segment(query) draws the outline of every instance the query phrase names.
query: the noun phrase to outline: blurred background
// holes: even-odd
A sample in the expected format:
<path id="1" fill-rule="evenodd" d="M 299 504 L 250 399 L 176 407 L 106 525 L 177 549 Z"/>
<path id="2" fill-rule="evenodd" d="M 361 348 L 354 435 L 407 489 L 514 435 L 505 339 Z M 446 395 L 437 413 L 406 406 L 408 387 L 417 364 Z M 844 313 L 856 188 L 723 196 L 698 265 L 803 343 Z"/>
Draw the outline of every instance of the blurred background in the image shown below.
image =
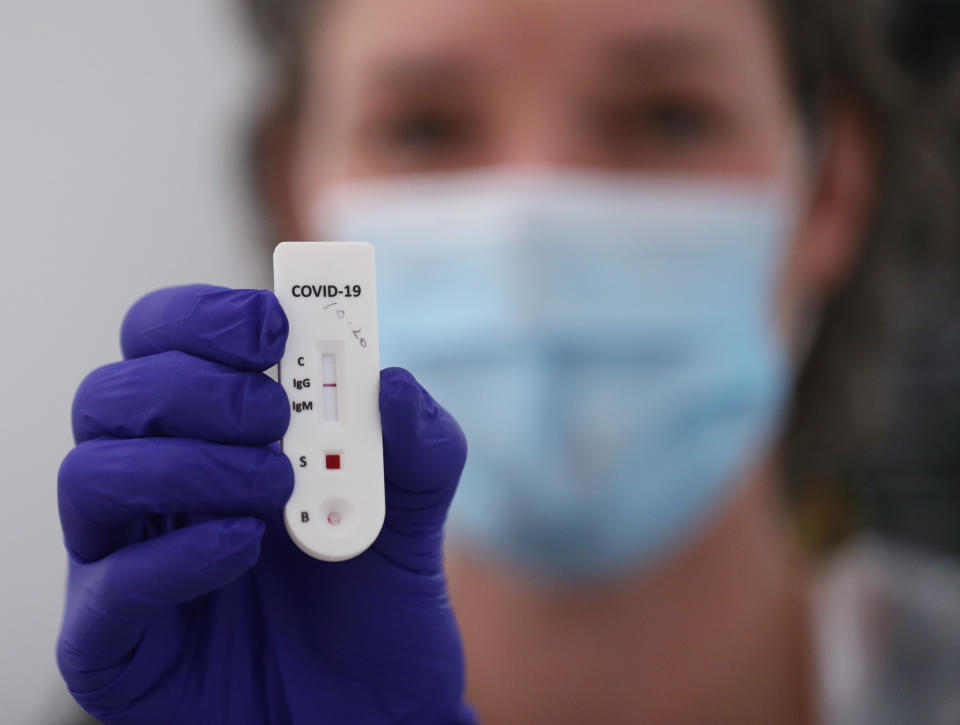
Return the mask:
<path id="1" fill-rule="evenodd" d="M 0 243 L 5 251 L 0 302 L 5 311 L 0 392 L 3 500 L 0 522 L 2 573 L 0 620 L 0 693 L 4 723 L 70 723 L 77 713 L 57 673 L 53 652 L 61 611 L 65 563 L 57 517 L 56 474 L 60 460 L 72 444 L 69 422 L 72 393 L 87 371 L 119 357 L 117 333 L 124 310 L 141 294 L 156 287 L 199 281 L 242 287 L 270 286 L 270 260 L 247 183 L 244 151 L 256 101 L 264 83 L 258 54 L 236 1 L 134 3 L 106 0 L 90 3 L 0 0 Z M 842 300 L 801 383 L 807 404 L 794 412 L 796 433 L 787 441 L 788 491 L 795 505 L 799 534 L 811 552 L 827 551 L 857 530 L 873 529 L 956 557 L 960 553 L 960 264 L 940 256 L 933 267 L 917 258 L 877 259 L 852 299 Z M 909 73 L 960 98 L 947 70 L 959 45 L 957 0 L 904 0 L 903 15 L 890 37 Z M 923 219 L 895 219 L 883 233 L 924 237 Z M 863 369 L 830 356 L 830 340 L 843 341 L 848 356 L 852 337 Z"/>
<path id="2" fill-rule="evenodd" d="M 56 477 L 59 461 L 72 445 L 69 408 L 75 388 L 87 371 L 119 357 L 118 330 L 125 309 L 148 289 L 199 280 L 234 286 L 270 286 L 270 256 L 259 240 L 243 167 L 245 135 L 258 82 L 256 55 L 241 13 L 231 0 L 131 3 L 120 0 L 80 3 L 46 0 L 25 3 L 3 0 L 0 4 L 0 239 L 4 252 L 0 304 L 5 311 L 0 391 L 3 509 L 0 513 L 0 599 L 0 696 L 5 724 L 67 723 L 75 710 L 55 667 L 54 644 L 61 614 L 65 557 L 57 518 Z"/>

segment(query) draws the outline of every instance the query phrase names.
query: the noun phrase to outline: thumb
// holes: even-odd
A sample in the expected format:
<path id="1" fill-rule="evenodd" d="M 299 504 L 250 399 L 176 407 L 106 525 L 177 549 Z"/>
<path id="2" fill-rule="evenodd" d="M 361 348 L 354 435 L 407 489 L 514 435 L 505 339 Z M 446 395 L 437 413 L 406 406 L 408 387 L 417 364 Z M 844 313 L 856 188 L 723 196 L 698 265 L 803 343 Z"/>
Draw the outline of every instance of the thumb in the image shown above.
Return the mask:
<path id="1" fill-rule="evenodd" d="M 386 493 L 386 516 L 383 530 L 375 545 L 377 551 L 398 565 L 419 573 L 438 573 L 442 567 L 443 524 L 466 460 L 467 446 L 463 432 L 453 417 L 434 400 L 408 371 L 391 367 L 381 373 L 380 404 L 383 435 Z"/>

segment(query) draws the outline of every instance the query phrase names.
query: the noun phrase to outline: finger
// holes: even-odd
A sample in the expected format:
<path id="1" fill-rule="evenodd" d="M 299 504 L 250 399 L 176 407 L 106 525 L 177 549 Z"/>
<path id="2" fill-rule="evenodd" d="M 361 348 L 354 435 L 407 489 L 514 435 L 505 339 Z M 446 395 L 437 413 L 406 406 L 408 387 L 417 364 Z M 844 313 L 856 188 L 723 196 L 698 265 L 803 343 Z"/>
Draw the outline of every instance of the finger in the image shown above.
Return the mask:
<path id="1" fill-rule="evenodd" d="M 148 437 L 173 437 L 196 438 L 220 443 L 259 446 L 278 440 L 286 430 L 290 414 L 286 395 L 280 385 L 261 373 L 239 372 L 229 367 L 180 352 L 168 352 L 106 366 L 91 373 L 79 387 L 73 406 L 73 426 L 76 442 L 104 436 L 123 438 Z"/>
<path id="2" fill-rule="evenodd" d="M 169 438 L 101 439 L 83 443 L 68 454 L 61 465 L 58 478 L 59 511 L 67 549 L 84 562 L 99 559 L 142 538 L 145 516 L 200 514 L 223 516 L 251 515 L 265 517 L 282 508 L 293 490 L 293 470 L 286 456 L 273 449 L 223 445 L 189 439 Z"/>
<path id="3" fill-rule="evenodd" d="M 383 434 L 387 513 L 383 531 L 377 542 L 377 549 L 400 565 L 416 571 L 435 572 L 441 568 L 443 527 L 449 507 L 466 460 L 467 444 L 461 428 L 449 413 L 434 401 L 410 373 L 398 368 L 383 370 L 381 377 L 380 404 Z"/>
<path id="4" fill-rule="evenodd" d="M 72 563 L 68 583 L 66 611 L 57 648 L 58 664 L 69 687 L 75 693 L 90 693 L 114 680 L 116 666 L 129 659 L 151 623 L 175 606 L 224 587 L 251 568 L 258 561 L 264 524 L 252 517 L 211 521 L 175 531 L 158 538 L 129 546 L 96 563 Z M 167 667 L 166 660 L 154 662 L 155 667 Z"/>
<path id="5" fill-rule="evenodd" d="M 128 312 L 122 326 L 121 343 L 125 358 L 138 358 L 172 350 L 181 351 L 246 371 L 264 371 L 281 360 L 288 333 L 287 319 L 273 292 L 263 290 L 238 290 L 202 285 L 192 285 L 159 290 L 140 299 Z"/>

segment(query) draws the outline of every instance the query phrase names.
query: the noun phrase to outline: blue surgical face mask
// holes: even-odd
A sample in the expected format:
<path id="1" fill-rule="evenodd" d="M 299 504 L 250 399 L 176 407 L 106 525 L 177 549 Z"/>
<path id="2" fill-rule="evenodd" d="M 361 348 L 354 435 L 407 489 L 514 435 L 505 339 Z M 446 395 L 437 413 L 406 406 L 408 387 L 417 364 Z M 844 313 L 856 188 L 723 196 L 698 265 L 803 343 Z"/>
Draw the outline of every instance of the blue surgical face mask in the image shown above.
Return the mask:
<path id="1" fill-rule="evenodd" d="M 772 327 L 774 293 L 788 230 L 784 198 L 774 183 L 765 185 L 624 178 L 555 172 L 540 174 L 504 171 L 370 182 L 340 187 L 319 201 L 318 218 L 326 238 L 371 241 L 376 246 L 382 363 L 409 368 L 462 425 L 469 444 L 468 460 L 451 513 L 451 532 L 477 550 L 552 580 L 619 575 L 668 555 L 688 541 L 722 509 L 775 430 L 788 376 L 782 347 Z"/>

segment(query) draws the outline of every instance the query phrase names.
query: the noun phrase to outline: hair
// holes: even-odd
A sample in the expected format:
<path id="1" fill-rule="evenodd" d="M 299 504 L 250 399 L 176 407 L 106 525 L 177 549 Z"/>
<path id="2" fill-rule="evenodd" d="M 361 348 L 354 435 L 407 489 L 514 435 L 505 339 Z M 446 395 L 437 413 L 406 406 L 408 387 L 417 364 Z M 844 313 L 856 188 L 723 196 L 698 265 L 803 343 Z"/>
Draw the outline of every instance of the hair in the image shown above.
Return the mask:
<path id="1" fill-rule="evenodd" d="M 830 547 L 861 526 L 874 527 L 960 551 L 960 447 L 954 439 L 960 429 L 960 365 L 954 364 L 960 344 L 960 324 L 949 316 L 960 300 L 956 203 L 960 195 L 960 84 L 951 49 L 958 47 L 956 14 L 939 23 L 921 11 L 931 0 L 767 0 L 779 31 L 797 106 L 816 145 L 829 149 L 827 118 L 834 101 L 840 97 L 863 116 L 872 135 L 876 158 L 874 204 L 856 269 L 826 303 L 812 347 L 799 376 L 782 447 L 786 473 L 785 490 L 804 538 L 815 551 Z M 330 0 L 244 0 L 244 5 L 273 68 L 272 97 L 257 125 L 254 158 L 262 160 L 265 129 L 294 127 L 305 80 L 305 48 L 314 13 Z M 941 516 L 931 527 L 931 511 Z M 917 494 L 917 481 L 927 483 Z"/>

